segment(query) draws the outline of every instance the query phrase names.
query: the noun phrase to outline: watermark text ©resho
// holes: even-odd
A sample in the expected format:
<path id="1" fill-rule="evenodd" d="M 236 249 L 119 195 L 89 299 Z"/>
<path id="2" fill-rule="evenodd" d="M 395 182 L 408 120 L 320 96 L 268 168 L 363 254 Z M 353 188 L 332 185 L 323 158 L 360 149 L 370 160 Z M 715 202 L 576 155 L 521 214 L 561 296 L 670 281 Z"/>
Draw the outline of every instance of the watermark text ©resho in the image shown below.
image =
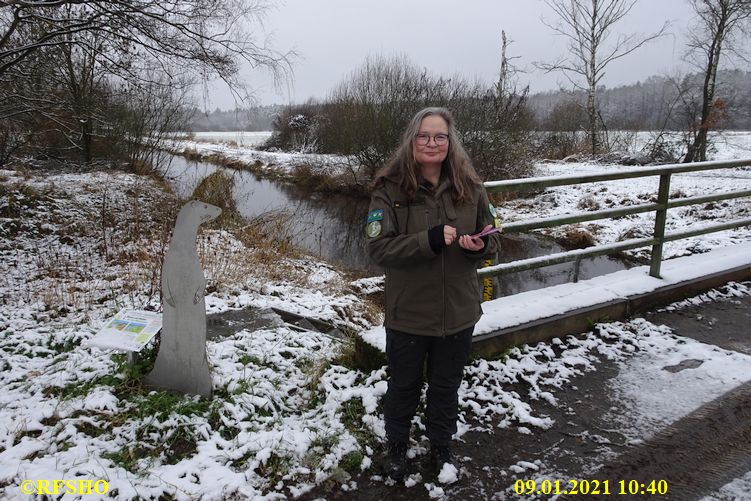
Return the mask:
<path id="1" fill-rule="evenodd" d="M 53 480 L 24 480 L 21 484 L 20 489 L 25 494 L 46 494 L 50 495 L 65 494 L 85 495 L 90 494 L 103 494 L 107 493 L 109 489 L 108 482 L 104 480 L 79 479 L 73 480 L 68 480 L 57 479 Z"/>

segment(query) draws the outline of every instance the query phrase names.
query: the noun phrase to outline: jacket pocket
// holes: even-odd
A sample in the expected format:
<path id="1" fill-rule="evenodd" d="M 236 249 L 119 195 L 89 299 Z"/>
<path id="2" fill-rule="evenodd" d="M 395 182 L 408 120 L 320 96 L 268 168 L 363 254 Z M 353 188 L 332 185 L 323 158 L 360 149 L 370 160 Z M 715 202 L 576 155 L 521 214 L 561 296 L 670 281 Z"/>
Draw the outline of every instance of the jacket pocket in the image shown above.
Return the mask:
<path id="1" fill-rule="evenodd" d="M 399 302 L 404 291 L 401 287 L 396 293 L 392 295 L 393 298 L 388 306 L 390 307 L 390 316 L 391 320 L 398 320 L 398 308 Z"/>
<path id="2" fill-rule="evenodd" d="M 456 328 L 464 326 L 478 319 L 481 313 L 480 304 L 481 299 L 478 280 L 476 272 L 472 271 L 471 272 L 447 277 L 446 286 L 446 326 L 447 330 L 452 330 Z"/>

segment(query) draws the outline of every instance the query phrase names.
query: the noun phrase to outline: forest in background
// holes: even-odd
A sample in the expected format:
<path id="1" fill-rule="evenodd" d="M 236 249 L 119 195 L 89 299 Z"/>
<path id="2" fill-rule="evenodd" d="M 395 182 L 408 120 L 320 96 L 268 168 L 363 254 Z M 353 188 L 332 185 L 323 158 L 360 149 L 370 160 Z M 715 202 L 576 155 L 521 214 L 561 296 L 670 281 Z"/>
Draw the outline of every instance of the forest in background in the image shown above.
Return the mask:
<path id="1" fill-rule="evenodd" d="M 679 79 L 658 75 L 652 76 L 642 82 L 609 88 L 602 87 L 598 90 L 602 112 L 606 121 L 614 130 L 654 130 L 662 128 L 671 105 L 675 103 L 682 85 L 688 82 L 696 85 L 700 75 L 690 74 Z M 232 110 L 215 109 L 209 113 L 193 107 L 187 130 L 194 132 L 213 131 L 265 131 L 272 130 L 275 118 L 281 114 L 288 105 L 275 104 Z M 562 89 L 531 94 L 527 98 L 538 130 L 567 130 L 580 121 L 586 96 L 583 91 L 573 91 Z M 726 116 L 722 128 L 730 130 L 751 130 L 751 71 L 733 70 L 721 70 L 718 75 L 719 91 L 725 104 Z M 668 121 L 669 129 L 679 130 L 684 125 L 676 120 Z"/>

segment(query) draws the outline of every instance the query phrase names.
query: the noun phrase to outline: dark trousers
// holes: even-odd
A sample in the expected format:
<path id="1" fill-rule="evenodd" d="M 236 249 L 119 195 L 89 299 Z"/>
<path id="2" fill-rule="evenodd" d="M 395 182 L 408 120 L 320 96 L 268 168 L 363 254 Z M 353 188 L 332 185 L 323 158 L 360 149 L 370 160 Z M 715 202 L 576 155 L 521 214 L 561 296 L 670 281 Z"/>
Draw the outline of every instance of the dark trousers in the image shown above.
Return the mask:
<path id="1" fill-rule="evenodd" d="M 464 366 L 470 354 L 472 335 L 474 326 L 453 335 L 440 337 L 413 335 L 386 328 L 386 351 L 390 376 L 384 402 L 385 429 L 389 443 L 408 443 L 411 422 L 419 402 L 422 388 L 424 367 L 427 358 L 427 377 L 428 381 L 427 402 L 427 426 L 428 436 L 433 447 L 448 445 L 457 428 L 456 424 L 458 417 L 458 389 L 462 381 Z"/>

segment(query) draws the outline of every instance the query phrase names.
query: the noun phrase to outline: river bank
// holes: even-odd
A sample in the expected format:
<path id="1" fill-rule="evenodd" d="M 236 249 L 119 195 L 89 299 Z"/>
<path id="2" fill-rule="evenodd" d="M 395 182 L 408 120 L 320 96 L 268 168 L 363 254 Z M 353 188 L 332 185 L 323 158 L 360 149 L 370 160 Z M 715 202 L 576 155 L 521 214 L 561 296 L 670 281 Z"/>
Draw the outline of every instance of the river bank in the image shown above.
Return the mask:
<path id="1" fill-rule="evenodd" d="M 163 148 L 173 154 L 183 156 L 189 160 L 206 161 L 229 168 L 251 172 L 265 179 L 292 184 L 299 189 L 328 194 L 332 193 L 367 198 L 369 179 L 363 168 L 352 159 L 345 156 L 264 151 L 257 149 L 255 145 L 245 146 L 237 146 L 234 141 L 222 142 L 214 142 L 183 139 L 164 140 Z M 217 137 L 212 141 L 220 141 Z"/>

